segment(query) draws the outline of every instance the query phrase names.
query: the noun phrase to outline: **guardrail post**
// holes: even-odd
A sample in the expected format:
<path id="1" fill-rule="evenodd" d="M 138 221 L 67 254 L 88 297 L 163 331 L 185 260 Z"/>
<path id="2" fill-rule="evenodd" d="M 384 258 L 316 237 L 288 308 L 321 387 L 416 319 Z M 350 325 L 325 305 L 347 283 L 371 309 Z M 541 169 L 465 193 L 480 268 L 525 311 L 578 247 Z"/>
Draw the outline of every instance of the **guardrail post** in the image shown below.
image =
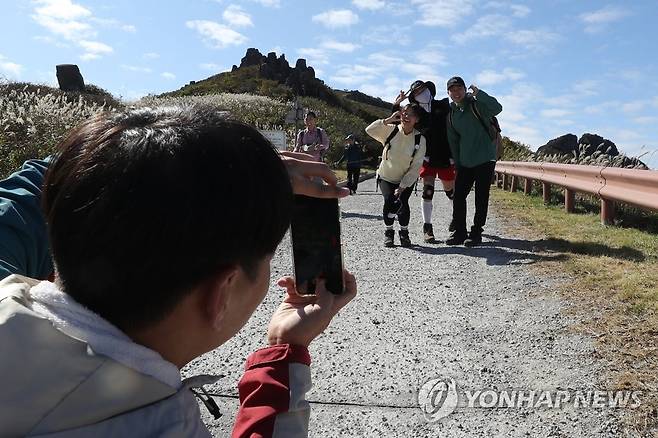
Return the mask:
<path id="1" fill-rule="evenodd" d="M 528 178 L 526 178 L 524 184 L 524 194 L 529 195 L 531 194 L 533 180 Z"/>
<path id="2" fill-rule="evenodd" d="M 507 174 L 503 174 L 503 181 L 502 188 L 503 190 L 507 190 L 508 186 L 508 176 Z"/>
<path id="3" fill-rule="evenodd" d="M 550 193 L 551 185 L 550 183 L 542 182 L 543 196 L 543 202 L 548 205 L 550 202 Z"/>
<path id="4" fill-rule="evenodd" d="M 497 187 L 502 188 L 503 184 L 503 182 L 504 174 L 500 173 L 498 173 L 497 176 Z"/>
<path id="5" fill-rule="evenodd" d="M 604 225 L 610 225 L 614 224 L 615 210 L 615 205 L 614 201 L 601 198 L 601 223 Z"/>
<path id="6" fill-rule="evenodd" d="M 512 192 L 516 192 L 517 190 L 517 177 L 516 175 L 512 175 L 511 178 L 511 184 L 510 191 Z"/>
<path id="7" fill-rule="evenodd" d="M 575 204 L 575 192 L 569 189 L 565 189 L 564 193 L 565 199 L 565 208 L 566 212 L 571 213 L 573 213 Z"/>

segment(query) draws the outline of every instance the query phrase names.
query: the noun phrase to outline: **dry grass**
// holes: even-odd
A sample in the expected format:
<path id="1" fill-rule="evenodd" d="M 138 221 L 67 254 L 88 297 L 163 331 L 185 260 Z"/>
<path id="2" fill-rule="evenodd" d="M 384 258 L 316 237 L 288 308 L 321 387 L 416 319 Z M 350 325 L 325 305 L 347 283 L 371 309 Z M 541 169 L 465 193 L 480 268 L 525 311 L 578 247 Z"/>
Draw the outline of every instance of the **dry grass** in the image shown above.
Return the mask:
<path id="1" fill-rule="evenodd" d="M 512 232 L 536 242 L 532 245 L 545 256 L 534 265 L 536 269 L 554 274 L 559 272 L 570 281 L 564 283 L 562 294 L 573 305 L 571 310 L 581 322 L 572 329 L 596 338 L 596 353 L 610 365 L 604 378 L 609 389 L 631 389 L 643 391 L 643 403 L 640 408 L 626 412 L 622 420 L 629 436 L 656 436 L 658 427 L 658 234 L 639 229 L 602 226 L 597 213 L 567 214 L 561 206 L 544 206 L 541 198 L 525 196 L 521 193 L 511 193 L 492 188 L 492 205 L 500 214 L 509 218 L 508 224 L 515 224 Z"/>

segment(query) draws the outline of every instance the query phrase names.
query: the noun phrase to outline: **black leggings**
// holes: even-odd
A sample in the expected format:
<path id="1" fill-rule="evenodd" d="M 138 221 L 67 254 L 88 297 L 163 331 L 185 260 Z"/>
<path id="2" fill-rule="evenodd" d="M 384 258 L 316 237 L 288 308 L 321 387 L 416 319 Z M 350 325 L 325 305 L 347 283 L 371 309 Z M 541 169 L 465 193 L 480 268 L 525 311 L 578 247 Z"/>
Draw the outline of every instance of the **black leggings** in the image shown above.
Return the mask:
<path id="1" fill-rule="evenodd" d="M 410 210 L 408 202 L 411 195 L 413 186 L 404 189 L 400 195 L 399 202 L 395 202 L 399 199 L 394 194 L 395 190 L 399 187 L 399 184 L 393 184 L 384 180 L 379 180 L 380 187 L 384 200 L 383 213 L 384 223 L 388 226 L 393 226 L 395 214 L 397 215 L 400 226 L 408 226 L 410 219 Z"/>
<path id="2" fill-rule="evenodd" d="M 349 188 L 354 191 L 356 191 L 358 187 L 360 175 L 360 167 L 347 167 L 348 188 Z"/>

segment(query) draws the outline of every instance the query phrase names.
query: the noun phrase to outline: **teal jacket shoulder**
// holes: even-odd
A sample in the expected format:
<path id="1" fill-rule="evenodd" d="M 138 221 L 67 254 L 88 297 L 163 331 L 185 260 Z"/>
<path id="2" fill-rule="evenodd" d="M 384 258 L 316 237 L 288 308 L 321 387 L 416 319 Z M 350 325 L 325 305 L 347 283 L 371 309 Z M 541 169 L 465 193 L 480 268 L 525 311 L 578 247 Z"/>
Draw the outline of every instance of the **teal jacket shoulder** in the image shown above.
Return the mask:
<path id="1" fill-rule="evenodd" d="M 0 279 L 4 278 L 11 274 L 18 274 L 34 278 L 45 279 L 53 272 L 53 265 L 51 259 L 49 242 L 45 220 L 41 208 L 41 195 L 44 176 L 52 158 L 47 158 L 43 160 L 29 160 L 25 162 L 21 169 L 0 182 Z"/>

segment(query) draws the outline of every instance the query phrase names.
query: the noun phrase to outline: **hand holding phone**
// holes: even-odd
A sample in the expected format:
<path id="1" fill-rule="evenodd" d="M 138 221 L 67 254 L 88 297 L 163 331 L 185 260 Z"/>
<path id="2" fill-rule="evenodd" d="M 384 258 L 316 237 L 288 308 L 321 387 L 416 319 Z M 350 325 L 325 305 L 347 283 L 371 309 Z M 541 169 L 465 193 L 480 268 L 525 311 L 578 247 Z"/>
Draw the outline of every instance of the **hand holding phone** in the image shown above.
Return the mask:
<path id="1" fill-rule="evenodd" d="M 317 295 L 299 295 L 295 287 L 295 280 L 291 277 L 284 277 L 278 280 L 278 285 L 286 289 L 286 296 L 272 317 L 268 328 L 267 337 L 269 345 L 284 344 L 302 345 L 308 347 L 312 340 L 325 330 L 336 313 L 355 297 L 357 292 L 357 287 L 355 278 L 352 274 L 345 270 L 343 274 L 345 289 L 343 294 L 337 296 L 327 291 L 322 281 L 317 284 Z"/>

